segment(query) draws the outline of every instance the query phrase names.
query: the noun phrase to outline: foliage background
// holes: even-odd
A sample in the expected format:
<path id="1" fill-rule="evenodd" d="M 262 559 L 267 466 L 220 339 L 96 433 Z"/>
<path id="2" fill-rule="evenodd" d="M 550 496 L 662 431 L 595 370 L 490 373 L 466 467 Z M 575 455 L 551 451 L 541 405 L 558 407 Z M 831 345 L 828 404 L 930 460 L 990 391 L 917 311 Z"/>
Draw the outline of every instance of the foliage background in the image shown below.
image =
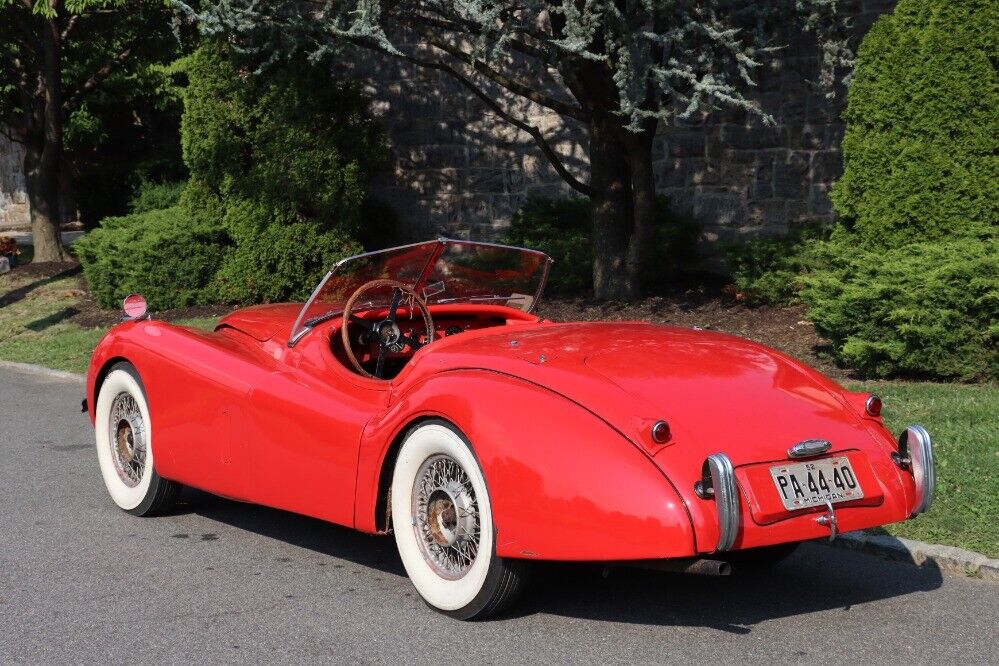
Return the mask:
<path id="1" fill-rule="evenodd" d="M 755 241 L 732 251 L 736 284 L 749 302 L 786 303 L 804 298 L 818 331 L 830 339 L 837 359 L 869 376 L 987 380 L 999 378 L 999 46 L 999 4 L 982 0 L 954 3 L 901 0 L 894 13 L 881 16 L 860 46 L 846 112 L 847 130 L 843 145 L 845 173 L 831 193 L 839 220 L 828 240 L 811 232 Z"/>
<path id="2" fill-rule="evenodd" d="M 282 61 L 271 66 L 266 77 L 253 75 L 255 64 L 219 44 L 207 42 L 176 66 L 189 80 L 182 93 L 185 110 L 181 126 L 181 144 L 189 178 L 178 197 L 178 185 L 163 184 L 143 188 L 133 202 L 132 215 L 108 220 L 76 245 L 96 299 L 109 307 L 129 292 L 142 291 L 154 307 L 173 307 L 211 302 L 252 303 L 304 298 L 337 258 L 360 250 L 369 178 L 385 162 L 387 150 L 384 135 L 368 114 L 367 104 L 353 84 L 331 80 L 329 72 L 303 60 Z M 175 200 L 177 205 L 162 211 L 149 207 Z M 155 256 L 167 253 L 169 260 L 157 262 Z"/>

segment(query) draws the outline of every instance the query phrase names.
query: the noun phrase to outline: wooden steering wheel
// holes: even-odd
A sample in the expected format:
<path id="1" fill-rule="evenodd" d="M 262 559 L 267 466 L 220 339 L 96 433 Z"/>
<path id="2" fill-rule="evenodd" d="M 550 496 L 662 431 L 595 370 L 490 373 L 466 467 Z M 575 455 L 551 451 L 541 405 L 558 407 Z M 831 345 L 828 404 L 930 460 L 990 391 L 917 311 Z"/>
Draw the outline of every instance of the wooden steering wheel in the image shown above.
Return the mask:
<path id="1" fill-rule="evenodd" d="M 434 325 L 426 303 L 413 289 L 400 282 L 389 279 L 376 279 L 361 285 L 351 296 L 344 307 L 341 331 L 345 353 L 358 373 L 369 378 L 383 379 L 385 357 L 387 352 L 399 353 L 408 347 L 415 351 L 433 341 Z M 391 286 L 393 293 L 386 319 L 376 322 L 369 321 L 353 314 L 353 310 L 362 295 L 371 290 Z M 357 325 L 378 343 L 378 352 L 375 370 L 373 374 L 365 369 L 354 354 L 348 332 L 347 321 Z M 426 342 L 422 344 L 416 336 L 403 334 L 396 321 L 398 308 L 404 296 L 408 298 L 410 313 L 415 306 L 421 312 L 426 328 Z"/>

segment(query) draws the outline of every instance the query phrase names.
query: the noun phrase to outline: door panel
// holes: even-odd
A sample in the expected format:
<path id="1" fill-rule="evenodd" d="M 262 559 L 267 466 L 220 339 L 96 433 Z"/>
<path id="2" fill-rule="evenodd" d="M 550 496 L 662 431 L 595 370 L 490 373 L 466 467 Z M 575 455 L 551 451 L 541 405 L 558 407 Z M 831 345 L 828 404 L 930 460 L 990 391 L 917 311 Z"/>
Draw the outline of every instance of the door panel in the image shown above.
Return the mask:
<path id="1" fill-rule="evenodd" d="M 253 387 L 248 402 L 248 411 L 253 415 L 249 422 L 252 432 L 247 441 L 252 448 L 253 484 L 250 500 L 259 503 L 319 518 L 352 527 L 357 458 L 361 430 L 373 412 L 372 404 L 331 386 L 327 380 L 295 369 L 273 373 Z"/>

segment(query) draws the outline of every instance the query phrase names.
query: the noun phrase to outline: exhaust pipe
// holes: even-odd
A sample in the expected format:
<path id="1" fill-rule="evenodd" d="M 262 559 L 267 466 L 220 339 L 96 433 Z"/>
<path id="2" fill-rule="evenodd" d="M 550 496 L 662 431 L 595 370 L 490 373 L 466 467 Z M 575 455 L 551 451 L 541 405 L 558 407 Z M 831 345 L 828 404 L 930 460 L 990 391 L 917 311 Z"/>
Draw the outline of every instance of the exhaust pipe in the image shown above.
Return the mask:
<path id="1" fill-rule="evenodd" d="M 727 576 L 731 574 L 731 564 L 725 561 L 702 558 L 678 558 L 674 559 L 654 560 L 639 560 L 622 563 L 627 566 L 658 571 L 681 573 L 698 575 L 721 576 Z"/>

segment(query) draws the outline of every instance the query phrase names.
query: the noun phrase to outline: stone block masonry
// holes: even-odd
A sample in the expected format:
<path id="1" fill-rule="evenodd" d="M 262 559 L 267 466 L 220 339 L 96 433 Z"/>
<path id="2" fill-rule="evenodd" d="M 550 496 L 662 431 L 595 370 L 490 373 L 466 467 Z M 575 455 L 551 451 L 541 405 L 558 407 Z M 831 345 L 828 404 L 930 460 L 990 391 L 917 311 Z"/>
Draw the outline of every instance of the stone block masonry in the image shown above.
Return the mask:
<path id="1" fill-rule="evenodd" d="M 10 140 L 4 132 L 0 132 L 0 235 L 5 231 L 26 229 L 30 227 L 30 211 L 23 172 L 24 151 L 20 144 Z"/>
<path id="2" fill-rule="evenodd" d="M 819 71 L 819 51 L 808 36 L 781 40 L 787 46 L 757 74 L 757 102 L 775 121 L 771 127 L 744 111 L 720 110 L 668 126 L 660 126 L 654 148 L 657 190 L 668 198 L 673 214 L 695 219 L 701 226 L 702 251 L 709 260 L 726 244 L 761 235 L 786 233 L 794 225 L 831 222 L 835 217 L 828 196 L 831 185 L 842 173 L 841 143 L 844 131 L 841 115 L 847 96 L 841 87 L 830 99 L 813 85 Z M 379 182 L 375 192 L 398 213 L 405 241 L 440 234 L 483 240 L 501 239 L 513 215 L 529 195 L 577 196 L 555 173 L 529 136 L 509 126 L 449 77 L 375 55 L 355 65 L 391 138 L 394 171 Z M 575 173 L 585 178 L 588 169 L 583 129 L 538 106 L 506 98 L 520 116 L 542 128 Z M 848 3 L 858 40 L 880 14 L 894 7 L 891 1 L 867 0 Z"/>

